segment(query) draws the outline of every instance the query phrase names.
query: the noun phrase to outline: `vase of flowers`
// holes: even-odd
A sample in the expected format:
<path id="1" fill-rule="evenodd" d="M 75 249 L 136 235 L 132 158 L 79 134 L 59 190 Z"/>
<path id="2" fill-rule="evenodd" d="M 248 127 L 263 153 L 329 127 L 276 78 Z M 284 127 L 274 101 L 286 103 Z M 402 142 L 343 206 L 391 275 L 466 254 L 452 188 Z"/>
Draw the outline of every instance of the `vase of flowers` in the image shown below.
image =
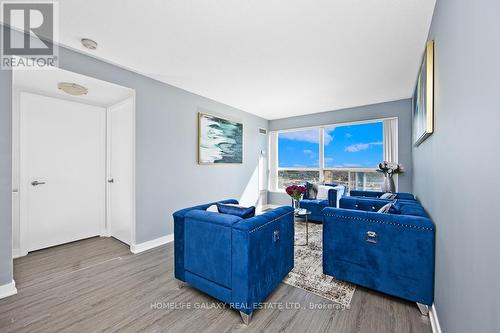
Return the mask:
<path id="1" fill-rule="evenodd" d="M 388 193 L 395 193 L 395 185 L 393 177 L 396 174 L 400 174 L 404 172 L 404 168 L 401 164 L 390 162 L 382 161 L 384 162 L 379 163 L 378 169 L 377 171 L 384 174 L 384 181 L 382 185 L 382 191 Z"/>
<path id="2" fill-rule="evenodd" d="M 293 207 L 295 212 L 298 212 L 300 208 L 300 200 L 302 196 L 305 192 L 306 190 L 305 186 L 291 185 L 286 188 L 286 192 L 292 199 Z"/>

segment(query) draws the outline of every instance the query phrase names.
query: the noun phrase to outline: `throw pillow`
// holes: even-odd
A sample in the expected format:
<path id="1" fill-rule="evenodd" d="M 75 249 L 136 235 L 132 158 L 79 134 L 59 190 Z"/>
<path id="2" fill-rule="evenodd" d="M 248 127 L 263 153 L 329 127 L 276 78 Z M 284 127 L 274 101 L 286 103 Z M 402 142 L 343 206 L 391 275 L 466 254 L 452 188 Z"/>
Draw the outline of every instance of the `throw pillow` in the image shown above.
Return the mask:
<path id="1" fill-rule="evenodd" d="M 209 206 L 206 210 L 206 211 L 211 212 L 216 212 L 217 214 L 218 210 L 217 205 L 216 204 Z"/>
<path id="2" fill-rule="evenodd" d="M 389 213 L 391 208 L 393 205 L 393 203 L 387 203 L 387 204 L 381 207 L 377 212 L 378 213 Z"/>
<path id="3" fill-rule="evenodd" d="M 233 204 L 223 204 L 217 203 L 217 206 L 219 213 L 232 215 L 240 217 L 244 219 L 250 218 L 254 216 L 255 216 L 255 206 L 248 207 L 248 208 Z"/>
<path id="4" fill-rule="evenodd" d="M 323 185 L 318 185 L 318 188 L 316 198 L 318 200 L 328 200 L 328 191 L 334 187 Z"/>
<path id="5" fill-rule="evenodd" d="M 395 199 L 397 195 L 394 193 L 385 193 L 379 196 L 381 197 L 378 198 L 390 200 L 394 200 Z"/>
<path id="6" fill-rule="evenodd" d="M 310 200 L 314 200 L 317 199 L 318 188 L 319 184 L 317 183 L 306 182 L 306 187 L 307 195 L 304 197 Z"/>

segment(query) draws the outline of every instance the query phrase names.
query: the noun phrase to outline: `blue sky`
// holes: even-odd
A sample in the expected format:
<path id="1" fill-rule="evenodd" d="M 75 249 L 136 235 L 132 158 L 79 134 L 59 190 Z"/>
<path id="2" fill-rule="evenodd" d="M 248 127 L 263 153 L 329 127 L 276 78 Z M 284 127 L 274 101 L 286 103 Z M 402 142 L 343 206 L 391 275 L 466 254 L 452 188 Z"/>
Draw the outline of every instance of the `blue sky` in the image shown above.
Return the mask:
<path id="1" fill-rule="evenodd" d="M 325 129 L 325 167 L 375 167 L 383 158 L 383 125 L 380 121 L 376 123 L 360 124 Z M 278 137 L 278 145 L 279 167 L 318 167 L 319 159 L 319 129 L 313 129 L 304 131 L 280 133 Z"/>

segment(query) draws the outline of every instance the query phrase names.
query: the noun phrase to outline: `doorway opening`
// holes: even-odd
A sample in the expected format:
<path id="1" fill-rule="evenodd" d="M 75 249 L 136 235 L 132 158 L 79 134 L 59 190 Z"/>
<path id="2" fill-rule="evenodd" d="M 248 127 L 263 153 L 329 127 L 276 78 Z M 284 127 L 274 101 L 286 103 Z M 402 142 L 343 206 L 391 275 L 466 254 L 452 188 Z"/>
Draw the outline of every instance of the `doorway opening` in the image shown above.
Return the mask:
<path id="1" fill-rule="evenodd" d="M 135 245 L 135 90 L 65 70 L 55 68 L 48 70 L 13 70 L 13 192 L 13 258 L 23 256 L 33 251 L 95 236 L 113 237 L 130 246 Z"/>

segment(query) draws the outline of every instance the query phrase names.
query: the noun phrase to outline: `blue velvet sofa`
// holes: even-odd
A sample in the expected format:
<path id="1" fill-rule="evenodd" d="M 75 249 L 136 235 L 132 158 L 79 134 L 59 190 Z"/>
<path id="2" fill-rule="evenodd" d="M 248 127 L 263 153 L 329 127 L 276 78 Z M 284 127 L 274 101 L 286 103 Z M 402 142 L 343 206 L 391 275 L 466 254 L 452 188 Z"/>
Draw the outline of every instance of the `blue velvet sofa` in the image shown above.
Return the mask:
<path id="1" fill-rule="evenodd" d="M 328 200 L 322 200 L 310 199 L 308 196 L 307 190 L 305 194 L 304 192 L 303 198 L 300 202 L 300 207 L 311 211 L 311 215 L 307 219 L 318 222 L 323 222 L 323 214 L 322 212 L 324 208 L 329 207 L 337 207 L 337 203 L 338 201 L 337 197 L 339 194 L 337 190 L 333 188 L 334 187 L 339 186 L 336 184 L 324 184 L 327 186 L 331 186 L 332 188 L 328 191 Z M 343 192 L 345 194 L 345 186 Z"/>
<path id="2" fill-rule="evenodd" d="M 434 286 L 435 227 L 422 206 L 415 200 L 397 200 L 389 213 L 379 213 L 371 211 L 380 209 L 387 202 L 377 199 L 373 200 L 344 197 L 340 202 L 340 208 L 324 208 L 323 245 L 323 272 L 338 279 L 350 282 L 417 303 L 423 314 L 428 314 L 428 306 L 433 303 Z"/>
<path id="3" fill-rule="evenodd" d="M 215 202 L 203 205 L 183 209 L 174 213 L 174 236 L 175 278 L 196 288 L 240 311 L 243 321 L 248 324 L 255 309 L 260 307 L 259 303 L 263 302 L 293 268 L 294 264 L 294 230 L 293 207 L 283 206 L 254 217 L 245 219 L 232 215 L 206 211 Z M 235 200 L 226 200 L 219 203 L 239 203 Z"/>

